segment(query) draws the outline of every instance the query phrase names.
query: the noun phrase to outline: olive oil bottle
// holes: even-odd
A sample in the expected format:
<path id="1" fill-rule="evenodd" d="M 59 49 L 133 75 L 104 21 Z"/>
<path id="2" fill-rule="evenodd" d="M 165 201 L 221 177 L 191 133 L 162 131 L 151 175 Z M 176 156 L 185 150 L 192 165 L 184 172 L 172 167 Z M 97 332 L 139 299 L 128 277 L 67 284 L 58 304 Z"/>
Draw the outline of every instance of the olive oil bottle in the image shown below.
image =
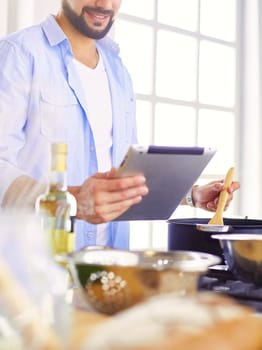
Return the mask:
<path id="1" fill-rule="evenodd" d="M 67 189 L 67 144 L 63 143 L 55 143 L 51 145 L 51 167 L 49 177 L 49 182 L 47 192 L 39 196 L 36 201 L 36 211 L 41 216 L 42 226 L 47 235 L 50 248 L 56 260 L 61 262 L 61 256 L 62 256 L 75 250 L 75 235 L 73 231 L 72 219 L 76 214 L 76 201 L 73 195 L 70 194 Z"/>

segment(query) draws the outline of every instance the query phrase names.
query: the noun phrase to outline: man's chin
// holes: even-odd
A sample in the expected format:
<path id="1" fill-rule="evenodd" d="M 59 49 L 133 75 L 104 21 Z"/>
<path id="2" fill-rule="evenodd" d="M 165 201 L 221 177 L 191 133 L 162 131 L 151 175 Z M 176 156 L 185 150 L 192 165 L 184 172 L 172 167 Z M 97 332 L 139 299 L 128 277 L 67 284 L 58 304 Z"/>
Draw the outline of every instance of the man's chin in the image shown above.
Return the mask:
<path id="1" fill-rule="evenodd" d="M 111 28 L 113 23 L 108 24 L 104 26 L 105 25 L 101 25 L 101 23 L 96 24 L 98 25 L 94 24 L 93 23 L 93 28 L 90 28 L 89 32 L 86 33 L 86 36 L 90 37 L 90 38 L 98 40 L 101 39 L 107 35 Z"/>

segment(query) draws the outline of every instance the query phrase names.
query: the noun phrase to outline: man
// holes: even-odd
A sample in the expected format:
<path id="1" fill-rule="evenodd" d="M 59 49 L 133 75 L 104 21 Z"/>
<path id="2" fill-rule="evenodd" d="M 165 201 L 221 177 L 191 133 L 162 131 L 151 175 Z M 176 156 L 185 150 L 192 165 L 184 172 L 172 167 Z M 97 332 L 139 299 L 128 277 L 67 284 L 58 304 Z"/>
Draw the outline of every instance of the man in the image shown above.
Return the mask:
<path id="1" fill-rule="evenodd" d="M 60 12 L 55 16 L 49 16 L 43 23 L 13 34 L 0 41 L 0 154 L 0 200 L 3 207 L 33 205 L 36 197 L 43 190 L 48 168 L 49 148 L 51 142 L 62 141 L 68 143 L 68 176 L 69 190 L 77 199 L 77 217 L 75 229 L 77 234 L 76 247 L 98 244 L 114 246 L 120 248 L 129 248 L 129 224 L 122 222 L 111 222 L 130 207 L 141 200 L 148 192 L 143 175 L 117 179 L 113 178 L 114 168 L 119 165 L 129 145 L 136 142 L 135 98 L 130 78 L 118 55 L 118 46 L 106 36 L 113 23 L 121 5 L 121 0 L 62 0 Z M 215 210 L 219 194 L 223 187 L 222 182 L 215 182 L 205 186 L 193 188 L 193 199 L 196 206 L 209 210 Z M 239 188 L 239 183 L 235 181 L 230 188 L 229 205 L 233 191 Z"/>

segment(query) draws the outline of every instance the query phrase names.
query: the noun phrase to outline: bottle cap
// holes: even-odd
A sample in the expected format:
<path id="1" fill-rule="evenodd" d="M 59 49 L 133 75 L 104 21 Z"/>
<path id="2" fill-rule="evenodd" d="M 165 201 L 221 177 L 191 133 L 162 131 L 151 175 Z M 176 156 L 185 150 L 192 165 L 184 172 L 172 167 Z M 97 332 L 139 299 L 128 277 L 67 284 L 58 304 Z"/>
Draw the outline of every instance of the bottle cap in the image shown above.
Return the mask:
<path id="1" fill-rule="evenodd" d="M 65 143 L 52 143 L 51 148 L 51 150 L 53 154 L 56 153 L 63 153 L 67 154 L 67 144 Z"/>

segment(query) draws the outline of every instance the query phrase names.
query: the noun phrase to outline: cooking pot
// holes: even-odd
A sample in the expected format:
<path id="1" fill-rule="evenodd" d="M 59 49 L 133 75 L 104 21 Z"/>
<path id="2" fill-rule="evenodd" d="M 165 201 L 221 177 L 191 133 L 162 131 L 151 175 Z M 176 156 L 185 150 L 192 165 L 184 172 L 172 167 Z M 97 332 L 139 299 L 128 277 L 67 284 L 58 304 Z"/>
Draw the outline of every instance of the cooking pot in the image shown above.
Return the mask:
<path id="1" fill-rule="evenodd" d="M 222 248 L 219 241 L 212 238 L 212 234 L 221 233 L 225 234 L 230 233 L 250 233 L 248 234 L 262 233 L 262 220 L 243 218 L 224 218 L 224 226 L 218 226 L 208 225 L 209 218 L 184 218 L 180 219 L 172 219 L 168 221 L 168 250 L 191 250 L 204 252 L 216 255 L 222 258 L 222 261 L 225 262 Z"/>

